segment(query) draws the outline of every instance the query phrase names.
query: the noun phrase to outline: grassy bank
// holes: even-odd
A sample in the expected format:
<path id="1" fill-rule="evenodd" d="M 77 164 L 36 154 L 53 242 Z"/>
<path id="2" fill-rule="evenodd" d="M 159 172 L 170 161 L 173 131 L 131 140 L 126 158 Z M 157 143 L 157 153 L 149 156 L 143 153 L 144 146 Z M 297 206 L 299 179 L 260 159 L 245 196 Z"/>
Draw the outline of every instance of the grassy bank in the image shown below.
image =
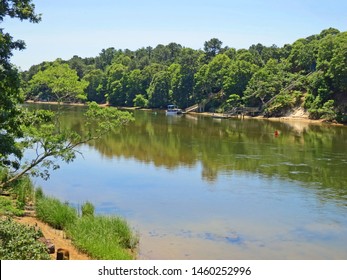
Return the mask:
<path id="1" fill-rule="evenodd" d="M 134 259 L 134 251 L 138 242 L 138 238 L 133 233 L 126 221 L 120 217 L 112 216 L 98 216 L 94 215 L 94 207 L 89 201 L 82 205 L 82 215 L 79 216 L 76 209 L 54 198 L 47 197 L 39 191 L 40 195 L 36 198 L 36 213 L 38 218 L 55 228 L 64 230 L 68 238 L 70 238 L 76 247 L 89 255 L 94 259 L 106 259 L 110 260 L 117 259 Z"/>
<path id="2" fill-rule="evenodd" d="M 29 206 L 35 210 L 38 219 L 48 224 L 55 229 L 64 230 L 66 237 L 70 238 L 77 249 L 85 253 L 94 259 L 134 259 L 134 252 L 138 243 L 138 238 L 132 231 L 130 227 L 124 219 L 114 216 L 100 216 L 94 214 L 94 207 L 92 203 L 88 202 L 84 203 L 79 211 L 68 204 L 62 202 L 55 198 L 46 196 L 41 189 L 37 189 L 34 193 L 34 188 L 28 178 L 24 178 L 4 190 L 1 188 L 0 205 L 0 259 L 49 259 L 49 256 L 38 239 L 43 235 L 37 229 L 22 225 L 17 224 L 12 217 L 21 216 L 25 213 L 25 207 Z M 7 174 L 0 172 L 0 177 Z"/>

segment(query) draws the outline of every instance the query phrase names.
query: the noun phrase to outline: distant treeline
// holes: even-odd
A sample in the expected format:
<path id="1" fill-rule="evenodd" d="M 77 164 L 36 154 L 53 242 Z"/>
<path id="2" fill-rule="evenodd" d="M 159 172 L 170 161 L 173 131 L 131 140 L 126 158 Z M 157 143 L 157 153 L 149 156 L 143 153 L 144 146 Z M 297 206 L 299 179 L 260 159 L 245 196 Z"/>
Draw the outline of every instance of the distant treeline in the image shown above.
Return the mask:
<path id="1" fill-rule="evenodd" d="M 141 48 L 135 51 L 111 48 L 105 49 L 95 58 L 83 58 L 76 56 L 66 61 L 59 59 L 53 62 L 43 62 L 22 73 L 22 88 L 27 99 L 46 101 L 95 101 L 99 103 L 108 103 L 114 106 L 136 106 L 154 108 L 164 108 L 172 102 L 182 108 L 203 102 L 205 110 L 226 112 L 240 106 L 257 107 L 267 116 L 279 116 L 296 106 L 304 106 L 308 111 L 311 118 L 337 119 L 341 121 L 346 120 L 347 102 L 347 33 L 330 27 L 317 35 L 311 36 L 280 47 L 274 45 L 267 47 L 261 44 L 252 45 L 247 49 L 236 49 L 226 46 L 218 39 L 214 38 L 204 43 L 203 50 L 196 50 L 173 43 L 151 47 Z"/>

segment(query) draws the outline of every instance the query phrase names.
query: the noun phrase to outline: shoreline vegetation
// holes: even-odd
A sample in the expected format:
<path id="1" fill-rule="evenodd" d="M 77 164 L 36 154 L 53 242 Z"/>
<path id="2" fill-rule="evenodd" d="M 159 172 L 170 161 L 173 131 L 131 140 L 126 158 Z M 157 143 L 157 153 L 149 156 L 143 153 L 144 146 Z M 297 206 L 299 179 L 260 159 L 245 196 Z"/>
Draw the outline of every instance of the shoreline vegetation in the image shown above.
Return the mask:
<path id="1" fill-rule="evenodd" d="M 219 118 L 223 119 L 234 118 L 247 118 L 262 119 L 272 121 L 283 121 L 288 122 L 297 121 L 318 124 L 323 124 L 321 123 L 333 125 L 346 126 L 346 123 L 338 123 L 338 122 L 325 119 L 310 119 L 307 110 L 301 107 L 297 107 L 297 108 L 286 114 L 282 116 L 278 117 L 268 117 L 261 115 L 254 116 L 244 115 L 243 116 L 239 115 L 228 115 L 227 113 L 207 112 L 190 112 L 186 114 L 188 114 L 205 116 Z M 87 106 L 87 103 L 68 102 L 44 101 L 25 100 L 25 103 L 32 104 L 62 105 L 67 106 Z M 148 111 L 157 110 L 159 109 L 153 109 L 138 107 L 130 107 L 120 106 L 115 108 L 123 110 L 143 110 Z M 112 105 L 105 103 L 101 104 L 97 104 L 101 107 L 113 107 Z"/>
<path id="2" fill-rule="evenodd" d="M 92 203 L 88 202 L 83 203 L 80 209 L 75 209 L 66 202 L 62 202 L 55 198 L 44 195 L 40 188 L 34 188 L 29 178 L 25 177 L 14 186 L 9 187 L 6 191 L 2 191 L 0 198 L 0 231 L 1 237 L 0 258 L 11 260 L 37 260 L 54 259 L 58 249 L 63 249 L 68 251 L 70 255 L 69 259 L 86 260 L 90 259 L 109 260 L 125 260 L 136 259 L 136 252 L 139 239 L 124 219 L 117 216 L 103 216 L 94 214 L 94 207 Z M 54 251 L 47 254 L 54 245 Z"/>
<path id="3" fill-rule="evenodd" d="M 20 85 L 23 96 L 26 100 L 49 101 L 59 101 L 73 103 L 95 102 L 99 104 L 107 104 L 119 108 L 129 108 L 138 107 L 152 109 L 166 108 L 170 104 L 174 104 L 183 109 L 199 108 L 199 112 L 210 112 L 215 115 L 225 113 L 229 115 L 238 112 L 260 114 L 266 118 L 292 117 L 299 108 L 309 119 L 330 121 L 340 123 L 347 123 L 347 91 L 346 70 L 347 32 L 341 32 L 334 28 L 329 28 L 306 38 L 299 38 L 293 43 L 280 47 L 273 45 L 269 47 L 258 43 L 244 49 L 237 49 L 224 45 L 217 37 L 204 42 L 204 48 L 197 50 L 185 47 L 173 42 L 167 45 L 160 44 L 155 47 L 140 48 L 136 50 L 108 48 L 102 50 L 98 56 L 82 58 L 77 55 L 68 60 L 58 59 L 31 66 L 29 70 L 20 72 Z"/>

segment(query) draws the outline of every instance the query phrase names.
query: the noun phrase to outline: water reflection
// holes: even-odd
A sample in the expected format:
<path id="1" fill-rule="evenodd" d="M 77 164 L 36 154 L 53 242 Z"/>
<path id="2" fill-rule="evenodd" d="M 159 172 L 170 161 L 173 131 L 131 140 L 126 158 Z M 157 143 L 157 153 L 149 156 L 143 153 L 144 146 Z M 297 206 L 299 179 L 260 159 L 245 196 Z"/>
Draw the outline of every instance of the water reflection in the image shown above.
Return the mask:
<path id="1" fill-rule="evenodd" d="M 297 180 L 305 182 L 317 182 L 324 187 L 332 187 L 346 194 L 346 184 L 347 179 L 345 171 L 347 166 L 345 150 L 347 146 L 347 131 L 345 127 L 331 127 L 319 125 L 311 125 L 299 126 L 295 123 L 280 123 L 255 120 L 229 120 L 216 123 L 211 119 L 199 118 L 193 121 L 189 118 L 183 117 L 165 118 L 162 114 L 150 115 L 135 111 L 136 123 L 127 127 L 120 133 L 113 134 L 92 145 L 106 157 L 121 157 L 131 158 L 148 163 L 152 162 L 157 166 L 164 166 L 170 169 L 182 166 L 192 166 L 201 161 L 203 168 L 202 177 L 209 181 L 215 181 L 220 173 L 236 170 L 260 173 L 267 176 L 278 176 L 286 179 Z M 274 137 L 274 131 L 280 131 L 279 137 Z"/>
<path id="2" fill-rule="evenodd" d="M 167 116 L 160 112 L 133 111 L 136 121 L 120 131 L 117 131 L 90 145 L 106 158 L 121 157 L 131 159 L 146 163 L 152 163 L 156 166 L 174 169 L 181 166 L 192 167 L 201 162 L 203 169 L 201 175 L 203 179 L 212 182 L 216 181 L 219 174 L 227 174 L 235 170 L 261 174 L 262 176 L 275 177 L 309 183 L 313 183 L 322 187 L 334 189 L 334 194 L 339 197 L 347 196 L 347 155 L 345 151 L 347 147 L 347 128 L 299 121 L 288 121 L 284 122 L 249 119 L 244 120 L 236 119 L 223 120 L 216 122 L 211 118 L 193 115 L 177 116 Z M 62 124 L 79 132 L 83 131 L 83 120 L 81 116 L 84 108 L 67 106 L 64 113 Z M 55 109 L 55 105 L 49 105 L 49 109 Z M 275 130 L 279 132 L 278 136 L 274 135 Z"/>

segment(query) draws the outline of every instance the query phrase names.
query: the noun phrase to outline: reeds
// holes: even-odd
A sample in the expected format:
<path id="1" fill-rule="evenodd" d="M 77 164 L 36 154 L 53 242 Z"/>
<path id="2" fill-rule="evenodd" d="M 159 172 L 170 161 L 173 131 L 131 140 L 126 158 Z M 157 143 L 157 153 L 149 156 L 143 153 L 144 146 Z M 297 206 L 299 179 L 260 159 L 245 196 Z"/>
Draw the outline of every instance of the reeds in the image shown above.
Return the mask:
<path id="1" fill-rule="evenodd" d="M 78 248 L 88 253 L 92 258 L 112 260 L 117 259 L 134 259 L 130 251 L 135 248 L 138 242 L 137 236 L 135 237 L 126 221 L 121 218 L 113 216 L 96 216 L 86 215 L 77 220 L 75 224 L 67 229 L 67 234 Z"/>
<path id="2" fill-rule="evenodd" d="M 76 209 L 70 206 L 66 203 L 62 203 L 62 202 L 55 198 L 44 196 L 36 201 L 36 214 L 39 219 L 47 223 L 53 227 L 60 230 L 66 229 L 70 224 L 74 224 L 78 218 Z"/>
<path id="3" fill-rule="evenodd" d="M 36 214 L 39 219 L 49 224 L 56 229 L 63 229 L 77 248 L 86 253 L 95 259 L 113 260 L 116 259 L 134 259 L 132 251 L 137 247 L 138 239 L 133 233 L 128 224 L 124 219 L 114 216 L 94 216 L 94 205 L 88 201 L 82 205 L 82 217 L 78 216 L 77 211 L 66 203 L 62 203 L 58 199 L 47 197 L 39 191 L 36 200 Z"/>

